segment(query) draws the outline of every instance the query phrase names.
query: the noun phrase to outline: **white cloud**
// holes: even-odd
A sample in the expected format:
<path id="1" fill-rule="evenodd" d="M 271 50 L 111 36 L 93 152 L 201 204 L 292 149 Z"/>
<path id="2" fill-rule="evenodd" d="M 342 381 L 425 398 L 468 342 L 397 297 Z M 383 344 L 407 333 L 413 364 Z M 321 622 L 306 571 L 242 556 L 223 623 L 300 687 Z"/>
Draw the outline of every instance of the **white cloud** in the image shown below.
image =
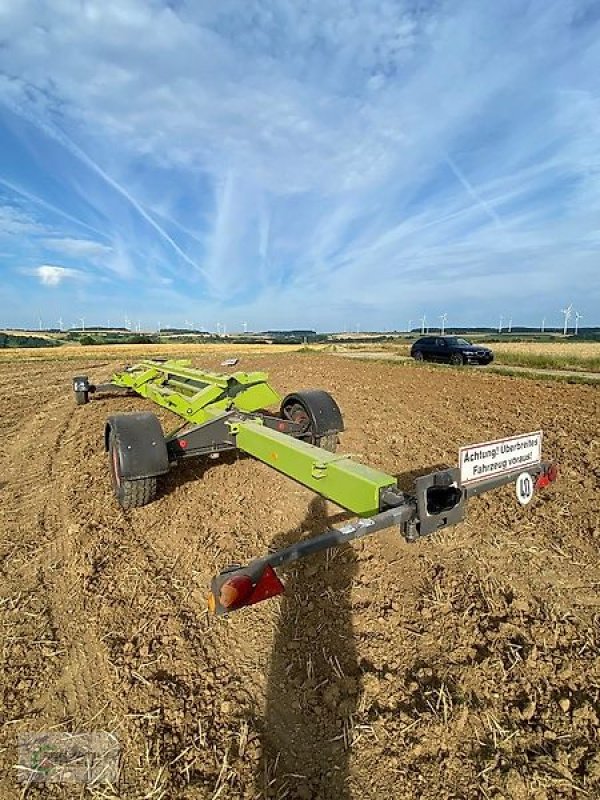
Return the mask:
<path id="1" fill-rule="evenodd" d="M 44 264 L 37 267 L 33 271 L 43 285 L 51 287 L 58 287 L 64 280 L 71 279 L 77 279 L 81 277 L 81 273 L 73 269 L 56 265 L 48 265 Z"/>

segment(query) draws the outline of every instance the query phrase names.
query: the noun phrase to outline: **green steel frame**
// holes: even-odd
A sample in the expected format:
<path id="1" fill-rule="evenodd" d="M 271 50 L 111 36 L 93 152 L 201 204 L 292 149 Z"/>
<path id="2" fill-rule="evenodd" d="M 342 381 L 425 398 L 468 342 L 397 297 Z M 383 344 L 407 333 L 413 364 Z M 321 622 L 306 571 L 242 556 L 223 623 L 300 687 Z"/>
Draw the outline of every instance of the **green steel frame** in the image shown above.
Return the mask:
<path id="1" fill-rule="evenodd" d="M 224 420 L 236 448 L 250 455 L 359 516 L 370 516 L 381 510 L 382 491 L 396 487 L 396 477 L 351 460 L 348 456 L 335 454 L 265 424 L 264 410 L 281 402 L 282 398 L 269 384 L 265 372 L 236 372 L 224 375 L 192 368 L 189 360 L 145 360 L 112 375 L 109 386 L 129 389 L 179 416 L 189 424 L 201 426 L 219 419 Z"/>
<path id="2" fill-rule="evenodd" d="M 223 375 L 191 368 L 190 360 L 145 360 L 136 365 L 114 374 L 110 380 L 112 385 L 130 389 L 190 422 L 201 424 L 221 413 L 233 409 L 245 412 L 257 411 L 279 403 L 281 399 L 278 393 L 269 386 L 266 373 L 260 372 L 236 372 L 230 375 Z"/>

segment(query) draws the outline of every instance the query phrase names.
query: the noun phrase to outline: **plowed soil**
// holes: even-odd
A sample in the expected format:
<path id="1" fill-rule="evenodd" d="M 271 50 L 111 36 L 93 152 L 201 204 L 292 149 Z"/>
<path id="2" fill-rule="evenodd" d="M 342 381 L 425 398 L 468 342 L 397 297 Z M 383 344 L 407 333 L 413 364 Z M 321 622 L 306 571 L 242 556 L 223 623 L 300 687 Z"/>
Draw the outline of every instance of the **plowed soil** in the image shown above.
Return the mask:
<path id="1" fill-rule="evenodd" d="M 102 443 L 103 422 L 112 413 L 149 407 L 142 399 L 114 397 L 76 408 L 69 386 L 73 373 L 104 381 L 120 364 L 112 360 L 7 362 L 0 364 L 0 425 L 3 443 L 0 468 L 1 671 L 0 798 L 19 797 L 17 739 L 19 733 L 44 730 L 113 731 L 122 745 L 119 784 L 113 787 L 31 786 L 26 797 L 219 798 L 496 798 L 600 798 L 600 396 L 596 387 L 556 385 L 473 372 L 347 361 L 322 355 L 282 354 L 244 356 L 241 367 L 267 369 L 280 392 L 314 386 L 331 390 L 343 409 L 347 426 L 340 449 L 396 475 L 408 489 L 414 471 L 456 462 L 459 445 L 544 428 L 544 455 L 561 463 L 560 480 L 523 510 L 510 487 L 471 501 L 465 523 L 409 546 L 393 530 L 309 560 L 285 572 L 286 596 L 219 620 L 205 612 L 206 588 L 214 572 L 345 519 L 343 511 L 248 457 L 189 463 L 169 474 L 156 503 L 123 513 L 113 500 Z M 215 369 L 223 355 L 209 354 L 201 365 Z M 159 410 L 166 431 L 175 420 Z"/>

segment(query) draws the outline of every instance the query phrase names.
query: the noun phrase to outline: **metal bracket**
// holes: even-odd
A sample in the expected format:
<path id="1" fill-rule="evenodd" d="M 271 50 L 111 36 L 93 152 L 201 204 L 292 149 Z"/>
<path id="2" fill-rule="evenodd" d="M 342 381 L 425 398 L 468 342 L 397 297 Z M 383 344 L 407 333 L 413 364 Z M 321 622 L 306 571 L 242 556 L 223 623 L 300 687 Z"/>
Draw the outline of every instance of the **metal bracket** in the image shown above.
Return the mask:
<path id="1" fill-rule="evenodd" d="M 417 505 L 417 536 L 426 536 L 443 527 L 456 524 L 464 519 L 465 513 L 466 495 L 460 485 L 460 471 L 457 467 L 428 474 L 415 479 L 415 497 Z"/>

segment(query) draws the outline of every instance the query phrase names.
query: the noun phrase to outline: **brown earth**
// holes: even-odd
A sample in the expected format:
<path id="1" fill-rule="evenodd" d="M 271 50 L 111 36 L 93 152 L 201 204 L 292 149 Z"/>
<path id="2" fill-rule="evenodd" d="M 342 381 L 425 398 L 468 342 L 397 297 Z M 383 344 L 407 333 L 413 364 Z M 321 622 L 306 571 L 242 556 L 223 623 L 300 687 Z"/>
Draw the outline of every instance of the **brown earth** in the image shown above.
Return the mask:
<path id="1" fill-rule="evenodd" d="M 338 398 L 347 422 L 341 448 L 407 481 L 412 470 L 455 461 L 459 445 L 544 428 L 546 456 L 561 462 L 560 481 L 522 510 L 509 487 L 471 502 L 466 523 L 410 546 L 392 530 L 288 570 L 286 596 L 218 620 L 204 612 L 206 588 L 213 572 L 345 518 L 340 509 L 249 458 L 190 464 L 171 473 L 156 503 L 130 512 L 119 512 L 112 497 L 102 445 L 103 420 L 111 413 L 146 407 L 142 399 L 116 397 L 75 408 L 70 391 L 70 375 L 85 373 L 102 381 L 119 362 L 59 360 L 0 363 L 0 423 L 3 442 L 0 471 L 1 640 L 0 799 L 19 797 L 17 736 L 38 730 L 113 731 L 123 747 L 118 787 L 31 786 L 26 797 L 217 798 L 495 798 L 600 798 L 600 491 L 600 402 L 596 387 L 559 385 L 477 373 L 348 361 L 317 355 L 244 356 L 243 368 L 269 368 L 273 384 L 282 391 L 311 386 L 327 388 Z M 214 369 L 223 356 L 211 354 L 201 363 Z M 159 412 L 167 431 L 173 422 Z"/>

